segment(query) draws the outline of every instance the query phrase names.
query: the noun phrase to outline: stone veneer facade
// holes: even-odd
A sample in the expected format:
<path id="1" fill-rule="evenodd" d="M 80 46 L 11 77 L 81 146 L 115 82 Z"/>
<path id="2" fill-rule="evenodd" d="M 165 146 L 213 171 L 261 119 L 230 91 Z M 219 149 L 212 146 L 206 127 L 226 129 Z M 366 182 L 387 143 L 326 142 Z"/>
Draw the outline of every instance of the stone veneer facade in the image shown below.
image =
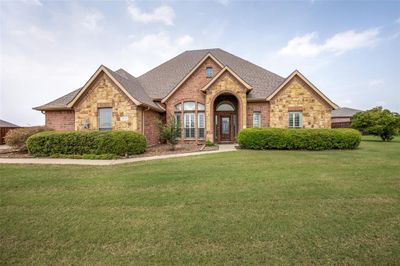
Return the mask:
<path id="1" fill-rule="evenodd" d="M 268 102 L 248 102 L 247 105 L 247 127 L 253 127 L 253 113 L 256 112 L 260 112 L 261 114 L 261 127 L 269 127 L 269 118 L 270 106 Z"/>
<path id="2" fill-rule="evenodd" d="M 270 100 L 270 127 L 281 128 L 288 128 L 288 111 L 301 111 L 302 113 L 303 128 L 331 128 L 331 114 L 332 108 L 303 81 L 299 77 L 295 76 L 277 95 Z"/>
<path id="3" fill-rule="evenodd" d="M 224 72 L 206 91 L 205 113 L 206 123 L 206 139 L 214 141 L 214 102 L 216 98 L 220 95 L 225 93 L 234 95 L 238 101 L 238 130 L 246 128 L 247 114 L 242 110 L 247 110 L 247 106 L 246 89 L 234 76 L 227 71 Z"/>
<path id="4" fill-rule="evenodd" d="M 96 79 L 92 85 L 75 105 L 75 129 L 80 130 L 85 129 L 81 126 L 87 123 L 89 124 L 89 129 L 98 129 L 98 108 L 112 108 L 112 129 L 117 130 L 128 130 L 142 132 L 142 109 L 135 105 L 106 75 L 102 74 Z M 124 116 L 124 120 L 120 118 Z"/>

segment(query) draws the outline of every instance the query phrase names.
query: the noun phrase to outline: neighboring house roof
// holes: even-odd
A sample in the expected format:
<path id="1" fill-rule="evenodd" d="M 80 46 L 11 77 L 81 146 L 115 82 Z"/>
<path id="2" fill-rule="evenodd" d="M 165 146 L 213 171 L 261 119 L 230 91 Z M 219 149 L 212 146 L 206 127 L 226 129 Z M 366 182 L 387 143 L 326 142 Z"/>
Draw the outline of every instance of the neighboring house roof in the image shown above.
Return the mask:
<path id="1" fill-rule="evenodd" d="M 282 77 L 241 58 L 231 54 L 221 49 L 216 49 L 194 50 L 184 52 L 157 67 L 138 77 L 138 79 L 145 89 L 148 95 L 154 99 L 162 99 L 168 95 L 170 91 L 174 89 L 201 60 L 209 54 L 216 58 L 223 66 L 227 66 L 231 69 L 247 83 L 252 87 L 252 91 L 248 94 L 248 98 L 264 98 L 270 95 L 285 79 Z"/>
<path id="2" fill-rule="evenodd" d="M 72 92 L 44 105 L 33 108 L 37 110 L 62 110 L 71 109 L 76 100 L 82 95 L 85 90 L 99 73 L 101 69 L 113 79 L 121 89 L 135 102 L 160 111 L 164 111 L 163 107 L 153 101 L 160 101 L 171 95 L 198 66 L 202 62 L 209 57 L 216 61 L 223 69 L 227 69 L 237 77 L 250 90 L 247 97 L 250 101 L 267 100 L 274 95 L 291 77 L 284 78 L 250 62 L 218 48 L 216 49 L 193 50 L 184 52 L 164 63 L 136 78 L 123 69 L 113 71 L 102 65 L 83 87 Z M 317 92 L 323 98 L 335 109 L 336 105 L 325 96 L 313 85 L 308 81 Z"/>
<path id="3" fill-rule="evenodd" d="M 332 111 L 331 116 L 332 118 L 337 117 L 351 117 L 355 115 L 357 113 L 362 111 L 360 110 L 354 109 L 346 107 L 341 107 L 337 109 Z"/>
<path id="4" fill-rule="evenodd" d="M 19 126 L 6 121 L 0 119 L 0 127 L 9 127 L 7 128 L 19 127 Z"/>

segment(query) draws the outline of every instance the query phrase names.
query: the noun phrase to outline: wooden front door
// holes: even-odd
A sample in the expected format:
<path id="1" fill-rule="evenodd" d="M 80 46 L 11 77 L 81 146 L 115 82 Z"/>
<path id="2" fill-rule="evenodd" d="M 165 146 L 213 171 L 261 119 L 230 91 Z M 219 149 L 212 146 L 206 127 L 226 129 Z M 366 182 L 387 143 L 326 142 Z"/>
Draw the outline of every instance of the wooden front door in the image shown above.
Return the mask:
<path id="1" fill-rule="evenodd" d="M 219 123 L 220 125 L 220 130 L 219 134 L 220 138 L 220 141 L 232 141 L 231 122 L 231 116 L 229 115 L 222 115 L 221 114 Z"/>

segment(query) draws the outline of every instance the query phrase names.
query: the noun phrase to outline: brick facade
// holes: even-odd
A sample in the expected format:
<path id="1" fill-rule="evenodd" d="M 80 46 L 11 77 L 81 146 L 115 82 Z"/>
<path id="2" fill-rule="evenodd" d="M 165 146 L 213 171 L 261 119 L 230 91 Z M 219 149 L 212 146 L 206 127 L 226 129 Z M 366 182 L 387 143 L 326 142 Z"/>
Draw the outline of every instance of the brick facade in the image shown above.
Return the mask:
<path id="1" fill-rule="evenodd" d="M 166 108 L 167 117 L 174 115 L 175 111 L 175 105 L 187 101 L 193 101 L 197 103 L 205 104 L 206 100 L 206 95 L 201 90 L 212 78 L 206 76 L 206 67 L 212 67 L 213 71 L 213 76 L 217 75 L 221 69 L 221 68 L 215 61 L 208 57 L 198 68 L 192 74 L 168 99 L 165 104 Z M 195 122 L 195 130 L 197 133 L 197 111 L 196 109 Z M 206 123 L 211 118 L 206 116 Z M 186 142 L 183 137 L 180 142 Z M 182 122 L 182 133 L 183 131 L 183 124 Z M 200 140 L 201 143 L 205 140 Z M 188 142 L 193 142 L 192 140 Z"/>
<path id="2" fill-rule="evenodd" d="M 270 106 L 268 102 L 248 102 L 247 105 L 247 127 L 253 127 L 253 113 L 256 112 L 260 112 L 261 114 L 261 127 L 269 127 L 269 112 Z"/>
<path id="3" fill-rule="evenodd" d="M 287 128 L 288 126 L 288 111 L 302 111 L 302 120 L 303 128 L 331 128 L 331 115 L 332 107 L 327 103 L 308 86 L 303 80 L 296 76 L 270 101 L 270 127 Z"/>
<path id="4" fill-rule="evenodd" d="M 64 111 L 45 111 L 45 124 L 46 126 L 55 130 L 66 131 L 73 131 L 75 128 L 75 115 L 74 111 L 70 111 L 66 110 Z"/>
<path id="5" fill-rule="evenodd" d="M 143 111 L 142 109 L 143 115 L 143 134 L 145 135 L 147 142 L 149 146 L 155 145 L 159 143 L 159 138 L 160 134 L 159 129 L 157 123 L 158 121 L 163 119 L 162 115 L 160 113 L 150 110 L 144 109 Z"/>

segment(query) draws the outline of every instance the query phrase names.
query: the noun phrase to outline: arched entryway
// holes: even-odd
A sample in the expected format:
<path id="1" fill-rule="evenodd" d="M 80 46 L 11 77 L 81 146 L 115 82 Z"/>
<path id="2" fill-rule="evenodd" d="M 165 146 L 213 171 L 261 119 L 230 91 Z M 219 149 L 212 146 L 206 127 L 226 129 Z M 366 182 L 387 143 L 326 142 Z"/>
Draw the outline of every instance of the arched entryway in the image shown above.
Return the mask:
<path id="1" fill-rule="evenodd" d="M 238 117 L 239 103 L 238 99 L 234 95 L 226 93 L 227 94 L 222 94 L 216 97 L 214 101 L 214 135 L 214 140 L 219 143 L 225 143 L 235 142 L 237 136 L 239 125 Z"/>

